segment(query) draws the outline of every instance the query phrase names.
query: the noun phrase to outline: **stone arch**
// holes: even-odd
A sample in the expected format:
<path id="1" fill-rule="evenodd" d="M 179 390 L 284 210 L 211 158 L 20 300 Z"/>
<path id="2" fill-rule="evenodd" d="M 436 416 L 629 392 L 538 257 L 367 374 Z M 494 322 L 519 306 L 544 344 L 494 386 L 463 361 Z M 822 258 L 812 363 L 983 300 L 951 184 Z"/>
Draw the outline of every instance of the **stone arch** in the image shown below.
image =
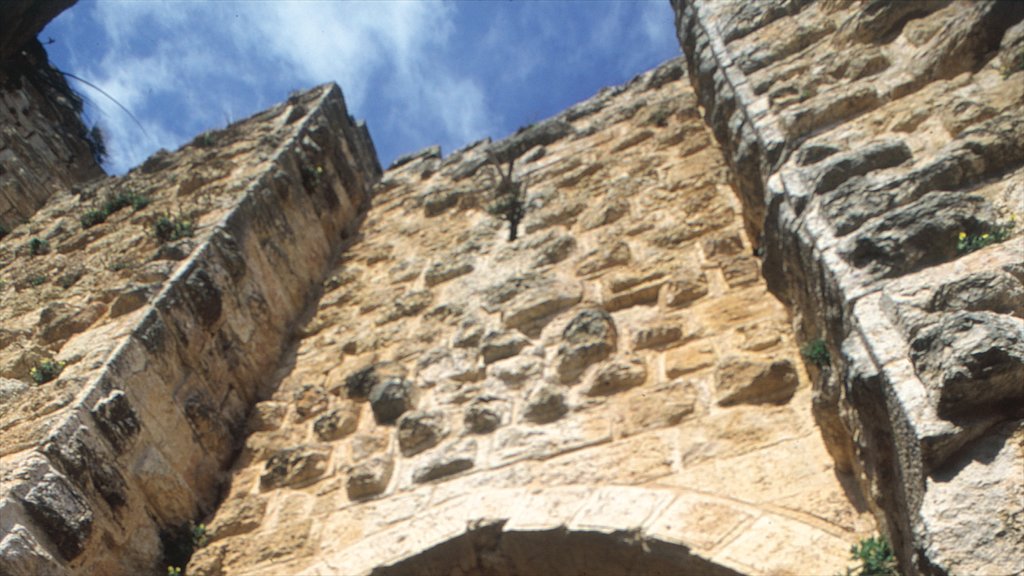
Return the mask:
<path id="1" fill-rule="evenodd" d="M 834 573 L 834 558 L 849 548 L 846 539 L 816 519 L 676 487 L 603 486 L 575 486 L 493 489 L 453 497 L 420 510 L 413 516 L 376 533 L 332 547 L 328 534 L 322 535 L 320 561 L 302 571 L 311 574 L 360 574 L 372 576 L 420 575 L 499 576 L 518 574 L 580 575 L 599 574 L 731 576 L 741 574 Z"/>

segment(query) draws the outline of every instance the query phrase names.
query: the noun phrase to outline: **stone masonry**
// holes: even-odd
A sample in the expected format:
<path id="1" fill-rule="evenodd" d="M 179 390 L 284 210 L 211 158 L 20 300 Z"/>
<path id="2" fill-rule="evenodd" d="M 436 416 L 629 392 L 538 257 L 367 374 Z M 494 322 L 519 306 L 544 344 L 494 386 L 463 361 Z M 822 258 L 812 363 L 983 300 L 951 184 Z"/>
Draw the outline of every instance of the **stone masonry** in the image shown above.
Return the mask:
<path id="1" fill-rule="evenodd" d="M 219 132 L 205 134 L 175 153 L 159 152 L 125 177 L 104 179 L 54 195 L 30 222 L 14 229 L 0 244 L 0 435 L 0 574 L 153 574 L 167 550 L 170 535 L 217 507 L 223 470 L 230 464 L 252 404 L 263 395 L 298 318 L 317 294 L 328 264 L 335 258 L 344 234 L 355 228 L 377 174 L 376 159 L 364 128 L 350 121 L 339 89 L 333 84 L 295 95 L 287 102 Z M 194 232 L 162 240 L 153 233 L 160 218 Z M 86 224 L 87 214 L 120 198 L 127 198 L 100 223 Z M 55 379 L 35 378 L 47 364 L 63 368 Z"/>
<path id="2" fill-rule="evenodd" d="M 677 29 L 705 118 L 725 150 L 743 200 L 748 228 L 758 239 L 769 289 L 794 310 L 796 331 L 801 341 L 824 340 L 833 362 L 815 375 L 813 403 L 816 418 L 838 467 L 855 471 L 883 532 L 890 536 L 905 574 L 1007 574 L 1024 572 L 1024 245 L 1017 222 L 1024 216 L 1024 4 L 1011 2 L 876 2 L 676 0 Z"/>
<path id="3" fill-rule="evenodd" d="M 1024 250 L 1017 222 L 1024 214 L 1024 7 L 995 1 L 672 0 L 683 56 L 498 142 L 482 141 L 444 157 L 436 147 L 406 156 L 382 174 L 366 127 L 349 117 L 340 89 L 332 84 L 293 94 L 285 103 L 150 159 L 120 179 L 101 177 L 71 94 L 33 36 L 70 0 L 45 5 L 19 1 L 3 7 L 0 167 L 0 551 L 0 574 L 165 574 L 170 566 L 198 575 L 828 574 L 846 573 L 851 545 L 879 531 L 891 541 L 904 574 L 1004 574 L 1024 572 Z"/>
<path id="4" fill-rule="evenodd" d="M 207 524 L 209 542 L 191 559 L 188 574 L 680 574 L 838 573 L 846 567 L 850 545 L 874 529 L 869 517 L 852 505 L 812 420 L 808 381 L 788 326 L 788 313 L 765 289 L 723 158 L 698 115 L 680 58 L 502 141 L 479 143 L 442 159 L 434 148 L 402 160 L 383 175 L 363 226 L 328 278 L 318 310 L 308 322 L 273 397 L 256 405 L 225 501 Z M 509 243 L 506 224 L 485 210 L 496 176 L 486 152 L 501 158 L 518 156 L 513 177 L 527 186 L 527 209 L 518 240 Z"/>

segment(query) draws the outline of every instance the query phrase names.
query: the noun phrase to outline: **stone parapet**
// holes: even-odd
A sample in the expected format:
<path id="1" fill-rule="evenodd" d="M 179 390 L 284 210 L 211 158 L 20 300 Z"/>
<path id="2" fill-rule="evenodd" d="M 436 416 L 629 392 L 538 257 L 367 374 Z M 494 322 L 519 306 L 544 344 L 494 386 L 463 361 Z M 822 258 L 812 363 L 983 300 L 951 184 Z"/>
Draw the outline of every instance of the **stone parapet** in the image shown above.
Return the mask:
<path id="1" fill-rule="evenodd" d="M 338 86 L 326 85 L 291 97 L 287 102 L 223 130 L 205 134 L 175 153 L 159 152 L 129 174 L 54 195 L 33 219 L 0 241 L 1 296 L 0 425 L 4 441 L 0 455 L 0 572 L 7 574 L 136 574 L 164 572 L 189 524 L 213 510 L 252 406 L 266 393 L 298 319 L 319 293 L 324 274 L 347 238 L 355 234 L 380 168 L 364 128 L 349 117 Z"/>
<path id="2" fill-rule="evenodd" d="M 799 339 L 820 348 L 814 398 L 815 416 L 839 469 L 856 471 L 883 529 L 892 540 L 905 573 L 1003 574 L 1024 571 L 1023 455 L 1018 448 L 1024 433 L 1024 248 L 1017 220 L 1024 216 L 1024 5 L 1007 2 L 873 2 L 868 4 L 777 0 L 763 2 L 674 0 L 678 34 L 706 120 L 723 146 L 739 186 L 749 232 L 755 234 L 769 288 L 793 309 Z"/>

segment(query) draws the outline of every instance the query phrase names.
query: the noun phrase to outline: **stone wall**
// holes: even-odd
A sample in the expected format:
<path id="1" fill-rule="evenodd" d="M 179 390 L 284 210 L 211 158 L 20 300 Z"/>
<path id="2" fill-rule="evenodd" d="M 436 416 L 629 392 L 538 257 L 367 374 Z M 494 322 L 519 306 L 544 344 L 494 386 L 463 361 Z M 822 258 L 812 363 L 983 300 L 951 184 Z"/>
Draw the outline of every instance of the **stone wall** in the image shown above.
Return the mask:
<path id="1" fill-rule="evenodd" d="M 355 234 L 379 169 L 364 127 L 350 120 L 338 87 L 330 85 L 292 96 L 288 102 L 220 131 L 205 134 L 175 153 L 159 152 L 131 173 L 56 193 L 34 217 L 0 241 L 0 436 L 0 573 L 15 575 L 62 574 L 150 574 L 163 572 L 189 522 L 213 511 L 251 408 L 270 384 L 295 324 L 319 292 L 328 263 L 334 260 L 345 237 Z"/>
<path id="2" fill-rule="evenodd" d="M 69 190 L 75 184 L 104 175 L 97 162 L 86 128 L 81 120 L 82 101 L 70 88 L 62 74 L 51 66 L 43 47 L 35 37 L 48 22 L 74 2 L 70 0 L 38 2 L 19 0 L 3 3 L 0 7 L 0 231 L 0 237 L 28 218 L 56 192 Z"/>
<path id="3" fill-rule="evenodd" d="M 824 341 L 832 363 L 814 375 L 815 417 L 839 468 L 855 470 L 884 532 L 891 538 L 905 573 L 1009 574 L 1024 571 L 1024 452 L 1024 263 L 1024 245 L 1016 222 L 1024 212 L 1024 4 L 1009 2 L 877 2 L 674 0 L 679 36 L 705 118 L 725 150 L 743 198 L 747 228 L 756 236 L 769 288 L 795 311 L 795 329 L 803 342 Z"/>
<path id="4" fill-rule="evenodd" d="M 435 148 L 410 156 L 384 174 L 360 232 L 338 262 L 272 397 L 256 405 L 225 501 L 206 525 L 209 542 L 188 563 L 188 574 L 679 574 L 681 569 L 703 574 L 838 573 L 846 568 L 850 545 L 875 529 L 864 510 L 852 504 L 812 421 L 809 383 L 788 327 L 787 310 L 766 292 L 723 157 L 700 119 L 680 58 L 502 141 L 482 142 L 442 159 Z M 498 179 L 487 153 L 516 160 L 512 178 L 526 186 L 526 215 L 512 243 L 506 223 L 486 211 Z"/>

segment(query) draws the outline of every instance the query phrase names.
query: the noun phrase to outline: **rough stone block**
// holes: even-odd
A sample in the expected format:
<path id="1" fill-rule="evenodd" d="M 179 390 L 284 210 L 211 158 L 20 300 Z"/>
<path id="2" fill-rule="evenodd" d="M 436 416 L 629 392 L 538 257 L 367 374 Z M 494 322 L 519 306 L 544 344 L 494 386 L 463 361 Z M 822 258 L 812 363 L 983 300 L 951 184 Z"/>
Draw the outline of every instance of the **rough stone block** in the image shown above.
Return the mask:
<path id="1" fill-rule="evenodd" d="M 765 360 L 735 356 L 730 356 L 721 360 L 716 371 L 716 396 L 718 405 L 725 406 L 743 403 L 785 403 L 792 397 L 798 384 L 798 378 L 792 362 L 788 360 Z"/>

